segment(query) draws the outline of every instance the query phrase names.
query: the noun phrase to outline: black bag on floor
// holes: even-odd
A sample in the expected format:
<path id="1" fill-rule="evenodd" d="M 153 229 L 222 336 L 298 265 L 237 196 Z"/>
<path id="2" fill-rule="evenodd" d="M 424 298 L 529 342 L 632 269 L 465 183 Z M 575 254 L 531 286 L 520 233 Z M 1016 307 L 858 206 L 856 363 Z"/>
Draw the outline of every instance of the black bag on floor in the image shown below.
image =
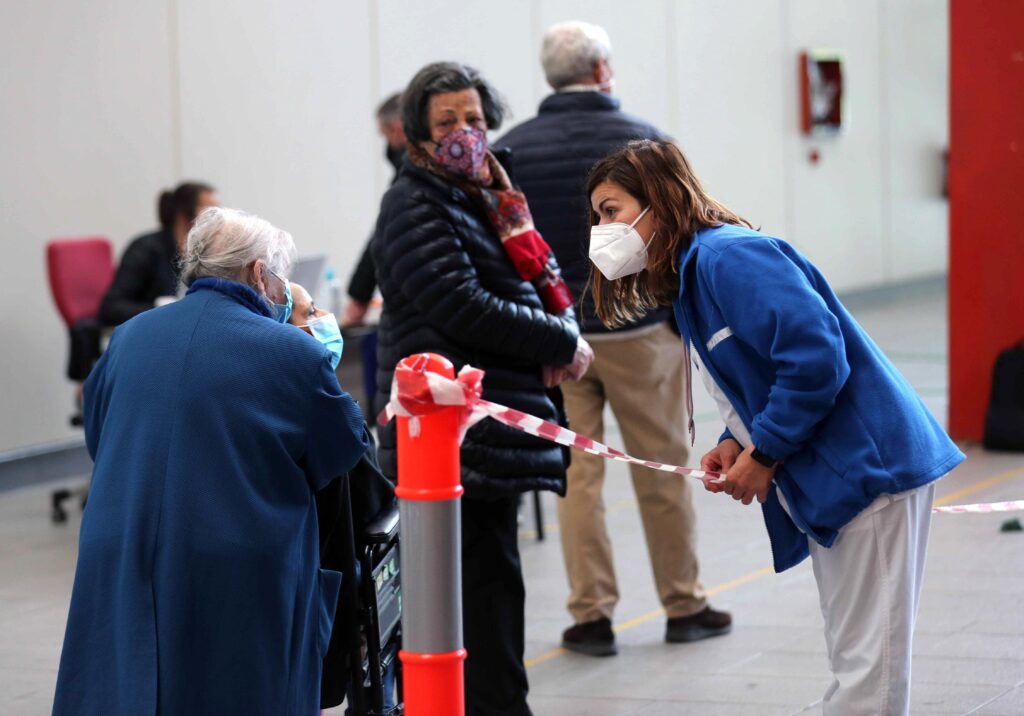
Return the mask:
<path id="1" fill-rule="evenodd" d="M 1000 353 L 994 365 L 990 404 L 987 412 L 983 442 L 986 448 L 998 450 L 1024 451 L 1024 340 L 1016 345 Z"/>

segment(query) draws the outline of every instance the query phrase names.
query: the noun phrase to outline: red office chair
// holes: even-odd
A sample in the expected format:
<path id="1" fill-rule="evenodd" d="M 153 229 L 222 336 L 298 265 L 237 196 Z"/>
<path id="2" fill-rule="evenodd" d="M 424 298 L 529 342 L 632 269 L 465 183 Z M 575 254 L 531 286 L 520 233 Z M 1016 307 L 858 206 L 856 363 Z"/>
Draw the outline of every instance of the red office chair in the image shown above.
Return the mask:
<path id="1" fill-rule="evenodd" d="M 115 268 L 111 243 L 106 237 L 54 239 L 47 246 L 47 264 L 50 287 L 59 312 L 69 329 L 80 320 L 96 318 L 103 297 L 112 280 Z"/>
<path id="2" fill-rule="evenodd" d="M 53 239 L 47 246 L 47 265 L 50 288 L 58 310 L 69 332 L 70 344 L 67 377 L 81 385 L 100 354 L 100 331 L 97 317 L 101 302 L 112 280 L 115 269 L 111 242 L 103 237 Z M 56 523 L 66 522 L 67 516 L 62 503 L 78 494 L 84 507 L 88 491 L 88 485 L 75 490 L 63 489 L 53 491 L 51 498 L 51 519 Z M 71 424 L 77 427 L 83 425 L 79 394 L 76 398 L 76 411 L 71 418 Z"/>

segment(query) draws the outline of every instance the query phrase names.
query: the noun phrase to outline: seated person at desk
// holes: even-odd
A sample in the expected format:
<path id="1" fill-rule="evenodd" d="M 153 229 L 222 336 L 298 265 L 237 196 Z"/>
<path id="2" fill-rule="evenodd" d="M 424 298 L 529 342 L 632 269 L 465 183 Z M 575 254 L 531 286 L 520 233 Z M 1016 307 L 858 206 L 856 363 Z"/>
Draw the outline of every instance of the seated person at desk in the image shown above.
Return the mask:
<path id="1" fill-rule="evenodd" d="M 177 296 L 179 287 L 178 264 L 189 231 L 201 210 L 218 205 L 214 188 L 203 183 L 187 182 L 180 184 L 176 189 L 163 191 L 158 202 L 158 214 L 161 226 L 158 231 L 135 238 L 124 252 L 115 276 L 100 306 L 99 319 L 102 326 L 116 326 L 157 305 L 158 299 Z"/>

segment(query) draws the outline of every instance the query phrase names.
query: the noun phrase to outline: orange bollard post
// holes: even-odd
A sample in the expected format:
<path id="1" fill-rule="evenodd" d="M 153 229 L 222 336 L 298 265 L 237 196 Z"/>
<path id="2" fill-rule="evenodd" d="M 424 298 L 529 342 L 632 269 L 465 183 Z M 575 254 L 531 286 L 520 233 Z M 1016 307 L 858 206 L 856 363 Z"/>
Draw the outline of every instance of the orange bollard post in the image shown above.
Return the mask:
<path id="1" fill-rule="evenodd" d="M 403 697 L 407 716 L 464 716 L 464 662 L 466 658 L 462 629 L 460 498 L 462 494 L 459 451 L 459 412 L 456 406 L 443 406 L 435 412 L 415 417 L 397 416 L 398 484 L 396 490 L 400 508 L 401 536 L 400 547 L 403 602 L 403 649 L 400 653 L 403 670 Z M 437 373 L 451 379 L 456 377 L 451 361 L 435 354 L 419 354 L 403 359 L 401 366 Z"/>

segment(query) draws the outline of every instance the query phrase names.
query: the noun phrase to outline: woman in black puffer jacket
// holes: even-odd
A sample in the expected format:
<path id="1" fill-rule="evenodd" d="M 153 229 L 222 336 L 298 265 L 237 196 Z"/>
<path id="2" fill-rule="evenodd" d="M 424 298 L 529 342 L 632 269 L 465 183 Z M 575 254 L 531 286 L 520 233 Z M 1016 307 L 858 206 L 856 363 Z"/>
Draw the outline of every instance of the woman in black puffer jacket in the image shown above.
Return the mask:
<path id="1" fill-rule="evenodd" d="M 533 228 L 525 199 L 487 148 L 485 130 L 499 127 L 504 111 L 498 95 L 471 67 L 440 62 L 420 70 L 403 95 L 403 125 L 410 142 L 408 156 L 397 179 L 383 200 L 372 250 L 384 303 L 378 346 L 378 409 L 387 401 L 396 362 L 414 353 L 433 352 L 449 358 L 458 370 L 467 363 L 484 370 L 484 398 L 548 420 L 561 421 L 559 380 L 582 376 L 593 354 L 579 335 L 569 295 L 550 250 Z M 530 714 L 526 704 L 527 682 L 523 662 L 523 585 L 517 544 L 516 495 L 526 490 L 547 489 L 564 495 L 567 454 L 560 446 L 533 437 L 486 419 L 469 430 L 461 448 L 462 480 L 466 491 L 462 503 L 463 589 L 467 714 Z M 393 423 L 381 430 L 379 457 L 384 474 L 396 477 L 395 428 Z"/>

